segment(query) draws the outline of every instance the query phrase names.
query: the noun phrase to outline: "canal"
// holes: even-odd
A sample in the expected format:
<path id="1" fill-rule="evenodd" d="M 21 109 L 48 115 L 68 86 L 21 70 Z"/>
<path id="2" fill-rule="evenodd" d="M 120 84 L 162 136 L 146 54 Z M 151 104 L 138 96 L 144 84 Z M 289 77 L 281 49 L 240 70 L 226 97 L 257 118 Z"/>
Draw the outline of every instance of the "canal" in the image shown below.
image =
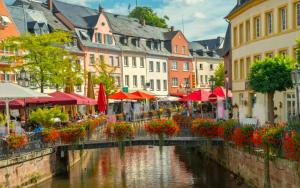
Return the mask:
<path id="1" fill-rule="evenodd" d="M 158 147 L 138 146 L 140 147 L 127 147 L 124 156 L 121 157 L 118 149 L 114 148 L 94 150 L 90 150 L 86 158 L 72 168 L 68 177 L 56 177 L 37 186 L 37 188 L 114 188 L 187 188 L 191 187 L 198 188 L 249 188 L 241 180 L 217 164 L 206 158 L 201 156 L 195 152 L 181 147 L 164 147 L 161 153 Z"/>

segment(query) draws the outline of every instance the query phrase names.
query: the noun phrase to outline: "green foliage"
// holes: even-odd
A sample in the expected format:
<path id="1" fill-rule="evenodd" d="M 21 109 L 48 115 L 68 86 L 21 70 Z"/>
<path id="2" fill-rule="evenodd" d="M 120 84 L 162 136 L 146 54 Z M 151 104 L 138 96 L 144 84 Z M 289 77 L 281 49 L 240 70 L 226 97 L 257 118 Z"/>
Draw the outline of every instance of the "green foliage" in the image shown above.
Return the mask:
<path id="1" fill-rule="evenodd" d="M 230 137 L 232 134 L 234 130 L 238 125 L 238 122 L 236 120 L 232 119 L 222 122 L 224 129 L 224 138 L 226 139 L 230 139 Z"/>
<path id="2" fill-rule="evenodd" d="M 19 68 L 23 68 L 32 76 L 31 81 L 37 84 L 41 88 L 41 92 L 43 92 L 45 86 L 50 85 L 54 85 L 61 86 L 66 84 L 66 79 L 72 80 L 77 83 L 78 82 L 78 78 L 76 69 L 71 69 L 72 65 L 76 60 L 76 58 L 72 57 L 67 50 L 63 48 L 64 45 L 72 41 L 70 33 L 59 31 L 53 33 L 38 35 L 32 35 L 28 34 L 17 37 L 12 37 L 5 40 L 0 43 L 0 47 L 4 47 L 21 52 L 9 57 L 10 61 L 22 62 L 21 67 Z M 74 76 L 77 79 L 73 79 Z"/>
<path id="3" fill-rule="evenodd" d="M 291 58 L 279 56 L 281 57 L 269 58 L 268 58 L 261 60 L 256 61 L 251 67 L 250 80 L 250 85 L 253 90 L 262 93 L 273 93 L 276 91 L 284 91 L 288 88 L 292 88 L 293 86 L 290 74 L 292 69 L 292 63 Z"/>
<path id="4" fill-rule="evenodd" d="M 41 109 L 43 108 L 39 108 L 35 111 L 31 112 L 29 119 L 31 122 L 40 124 L 43 126 L 48 128 L 53 126 L 54 124 L 54 118 L 60 118 L 61 121 L 64 122 L 68 120 L 68 114 L 65 113 L 61 111 L 61 109 L 54 107 L 56 108 L 46 109 L 48 108 Z"/>
<path id="5" fill-rule="evenodd" d="M 6 122 L 6 116 L 4 114 L 0 113 L 0 126 L 4 126 Z"/>
<path id="6" fill-rule="evenodd" d="M 162 18 L 157 15 L 151 8 L 147 7 L 137 7 L 131 11 L 129 15 L 129 17 L 131 17 L 136 18 L 140 20 L 144 19 L 147 25 L 149 25 L 162 28 L 167 28 L 168 26 L 166 22 L 166 21 L 170 19 L 166 16 L 165 16 Z"/>
<path id="7" fill-rule="evenodd" d="M 94 65 L 95 71 L 96 69 L 96 73 L 93 77 L 93 80 L 94 84 L 98 84 L 102 83 L 103 84 L 106 96 L 108 96 L 114 93 L 117 89 L 117 88 L 114 77 L 112 75 L 115 70 L 115 69 L 106 64 L 103 57 L 101 55 L 100 61 Z"/>
<path id="8" fill-rule="evenodd" d="M 224 86 L 225 72 L 225 70 L 224 63 L 220 63 L 217 68 L 214 74 L 215 74 L 215 85 L 216 87 L 220 86 Z"/>

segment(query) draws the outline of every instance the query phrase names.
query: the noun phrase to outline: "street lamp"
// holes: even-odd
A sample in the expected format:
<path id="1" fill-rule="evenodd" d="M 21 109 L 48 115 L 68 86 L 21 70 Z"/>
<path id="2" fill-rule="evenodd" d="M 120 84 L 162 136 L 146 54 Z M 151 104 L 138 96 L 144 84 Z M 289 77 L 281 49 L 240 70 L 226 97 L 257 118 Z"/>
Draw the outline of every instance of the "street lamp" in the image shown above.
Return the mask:
<path id="1" fill-rule="evenodd" d="M 295 85 L 296 91 L 297 107 L 297 117 L 299 120 L 299 112 L 300 112 L 299 108 L 300 110 L 299 105 L 299 94 L 300 78 L 300 67 L 297 63 L 296 65 L 296 69 L 291 71 L 291 76 L 294 87 Z"/>
<path id="2" fill-rule="evenodd" d="M 23 67 L 22 69 L 19 73 L 19 75 L 17 79 L 19 85 L 21 85 L 23 87 L 29 87 L 30 75 L 28 72 L 27 73 Z"/>
<path id="3" fill-rule="evenodd" d="M 213 92 L 214 86 L 216 81 L 214 77 L 211 77 L 209 81 L 211 88 L 212 94 Z"/>

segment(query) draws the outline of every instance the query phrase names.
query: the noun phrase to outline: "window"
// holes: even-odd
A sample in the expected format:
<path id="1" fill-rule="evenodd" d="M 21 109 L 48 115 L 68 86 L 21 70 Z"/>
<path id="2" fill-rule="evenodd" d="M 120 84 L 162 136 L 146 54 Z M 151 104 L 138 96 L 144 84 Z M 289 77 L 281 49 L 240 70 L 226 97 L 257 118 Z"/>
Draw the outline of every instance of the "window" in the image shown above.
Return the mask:
<path id="1" fill-rule="evenodd" d="M 4 72 L 4 81 L 10 81 L 10 75 L 8 73 Z"/>
<path id="2" fill-rule="evenodd" d="M 199 66 L 200 70 L 203 70 L 203 64 L 200 64 Z"/>
<path id="3" fill-rule="evenodd" d="M 156 62 L 156 72 L 160 72 L 160 62 Z"/>
<path id="4" fill-rule="evenodd" d="M 137 66 L 136 57 L 132 57 L 132 67 L 136 67 Z"/>
<path id="5" fill-rule="evenodd" d="M 133 77 L 133 87 L 137 88 L 138 84 L 137 80 L 137 76 L 135 74 Z"/>
<path id="6" fill-rule="evenodd" d="M 102 44 L 100 43 L 102 43 L 102 37 L 101 33 L 95 33 L 95 39 L 96 43 Z"/>
<path id="7" fill-rule="evenodd" d="M 165 61 L 163 64 L 163 72 L 166 73 L 167 71 L 167 63 Z"/>
<path id="8" fill-rule="evenodd" d="M 141 86 L 144 87 L 145 85 L 145 76 L 142 75 L 141 78 Z"/>
<path id="9" fill-rule="evenodd" d="M 157 91 L 161 91 L 161 81 L 160 80 L 156 80 L 156 83 L 157 87 L 156 85 Z"/>
<path id="10" fill-rule="evenodd" d="M 254 37 L 255 39 L 260 37 L 261 35 L 261 21 L 260 17 L 256 17 L 255 19 L 254 17 Z"/>
<path id="11" fill-rule="evenodd" d="M 122 44 L 126 46 L 128 45 L 128 38 L 125 36 L 121 37 L 120 40 L 121 44 Z"/>
<path id="12" fill-rule="evenodd" d="M 233 36 L 234 34 L 233 39 L 233 44 L 235 48 L 237 45 L 237 27 L 234 27 L 234 29 Z"/>
<path id="13" fill-rule="evenodd" d="M 117 87 L 118 85 L 118 88 L 121 84 L 121 80 L 120 76 L 116 76 L 115 79 L 115 83 Z"/>
<path id="14" fill-rule="evenodd" d="M 203 75 L 200 75 L 200 83 L 203 83 Z"/>
<path id="15" fill-rule="evenodd" d="M 90 54 L 90 64 L 95 64 L 95 55 L 94 54 Z"/>
<path id="16" fill-rule="evenodd" d="M 109 45 L 113 44 L 113 40 L 112 35 L 106 34 L 104 36 L 104 42 L 105 44 L 109 44 Z"/>
<path id="17" fill-rule="evenodd" d="M 286 49 L 282 49 L 284 50 L 280 50 L 279 53 L 280 55 L 286 57 L 288 53 L 288 50 Z"/>
<path id="18" fill-rule="evenodd" d="M 144 68 L 144 58 L 142 56 L 140 59 L 140 67 L 143 68 Z"/>
<path id="19" fill-rule="evenodd" d="M 184 87 L 190 87 L 189 80 L 189 78 L 184 78 Z"/>
<path id="20" fill-rule="evenodd" d="M 274 52 L 268 52 L 264 55 L 267 57 L 272 58 L 274 54 L 272 53 Z"/>
<path id="21" fill-rule="evenodd" d="M 140 40 L 138 38 L 134 38 L 133 40 L 132 38 L 132 44 L 136 47 L 140 47 Z"/>
<path id="22" fill-rule="evenodd" d="M 178 45 L 176 45 L 175 48 L 175 53 L 178 53 Z"/>
<path id="23" fill-rule="evenodd" d="M 182 48 L 182 53 L 183 55 L 186 54 L 186 47 L 184 45 Z"/>
<path id="24" fill-rule="evenodd" d="M 252 58 L 248 57 L 246 59 L 246 79 L 248 79 L 250 75 L 250 70 L 251 72 L 250 68 L 251 70 L 251 59 Z"/>
<path id="25" fill-rule="evenodd" d="M 178 87 L 178 78 L 174 78 L 173 76 L 172 81 L 172 87 Z"/>
<path id="26" fill-rule="evenodd" d="M 149 64 L 149 72 L 154 72 L 154 65 L 153 61 L 150 61 Z"/>
<path id="27" fill-rule="evenodd" d="M 185 71 L 189 71 L 189 62 L 185 62 L 183 66 L 183 70 Z"/>
<path id="28" fill-rule="evenodd" d="M 112 56 L 109 57 L 109 62 L 110 66 L 112 66 L 113 68 L 114 64 L 114 57 Z"/>
<path id="29" fill-rule="evenodd" d="M 299 27 L 300 25 L 300 2 L 297 2 L 295 5 L 295 14 L 296 20 L 295 18 L 296 22 L 296 27 Z"/>
<path id="30" fill-rule="evenodd" d="M 124 66 L 127 67 L 129 66 L 128 57 L 129 56 L 125 56 L 124 59 Z"/>
<path id="31" fill-rule="evenodd" d="M 235 61 L 234 64 L 234 79 L 237 80 L 238 80 L 238 61 Z"/>
<path id="32" fill-rule="evenodd" d="M 166 91 L 167 91 L 167 80 L 163 80 L 163 90 Z"/>
<path id="33" fill-rule="evenodd" d="M 82 88 L 81 84 L 77 85 L 76 86 L 76 92 L 82 92 Z"/>
<path id="34" fill-rule="evenodd" d="M 119 57 L 115 57 L 115 63 L 117 67 L 120 67 Z"/>
<path id="35" fill-rule="evenodd" d="M 269 35 L 273 33 L 273 13 L 271 12 L 267 12 L 265 16 L 266 16 L 266 35 Z"/>
<path id="36" fill-rule="evenodd" d="M 130 86 L 129 75 L 125 75 L 125 86 L 129 87 Z"/>
<path id="37" fill-rule="evenodd" d="M 246 23 L 246 42 L 250 41 L 251 39 L 251 33 L 250 20 L 247 20 Z"/>
<path id="38" fill-rule="evenodd" d="M 241 59 L 240 62 L 240 77 L 239 75 L 240 80 L 243 80 L 244 78 L 244 73 L 245 75 L 244 68 L 244 59 Z"/>
<path id="39" fill-rule="evenodd" d="M 279 12 L 280 16 L 279 15 L 280 22 L 280 26 L 279 24 L 280 28 L 280 31 L 285 31 L 287 28 L 287 8 L 285 7 L 281 8 L 280 8 Z"/>
<path id="40" fill-rule="evenodd" d="M 210 64 L 210 71 L 213 71 L 214 69 L 214 68 L 213 64 Z"/>
<path id="41" fill-rule="evenodd" d="M 174 61 L 172 61 L 172 70 L 178 70 L 178 62 Z"/>
<path id="42" fill-rule="evenodd" d="M 150 80 L 150 87 L 151 91 L 154 91 L 154 80 Z"/>
<path id="43" fill-rule="evenodd" d="M 239 44 L 242 45 L 244 41 L 244 28 L 243 24 L 240 24 L 239 27 Z"/>

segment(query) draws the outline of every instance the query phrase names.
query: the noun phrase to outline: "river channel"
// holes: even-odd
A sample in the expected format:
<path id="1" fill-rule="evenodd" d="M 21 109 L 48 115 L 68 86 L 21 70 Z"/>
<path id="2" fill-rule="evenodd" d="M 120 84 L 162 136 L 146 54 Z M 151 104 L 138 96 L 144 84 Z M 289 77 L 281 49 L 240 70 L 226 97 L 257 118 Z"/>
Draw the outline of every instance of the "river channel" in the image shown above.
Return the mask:
<path id="1" fill-rule="evenodd" d="M 56 177 L 37 186 L 37 188 L 190 188 L 249 188 L 241 180 L 222 167 L 208 159 L 199 155 L 195 152 L 179 147 L 164 147 L 161 153 L 158 147 L 138 146 L 140 147 L 127 147 L 124 156 L 121 157 L 118 149 L 114 148 L 94 150 L 90 150 L 86 159 L 76 164 L 71 170 L 69 176 L 61 177 Z"/>

